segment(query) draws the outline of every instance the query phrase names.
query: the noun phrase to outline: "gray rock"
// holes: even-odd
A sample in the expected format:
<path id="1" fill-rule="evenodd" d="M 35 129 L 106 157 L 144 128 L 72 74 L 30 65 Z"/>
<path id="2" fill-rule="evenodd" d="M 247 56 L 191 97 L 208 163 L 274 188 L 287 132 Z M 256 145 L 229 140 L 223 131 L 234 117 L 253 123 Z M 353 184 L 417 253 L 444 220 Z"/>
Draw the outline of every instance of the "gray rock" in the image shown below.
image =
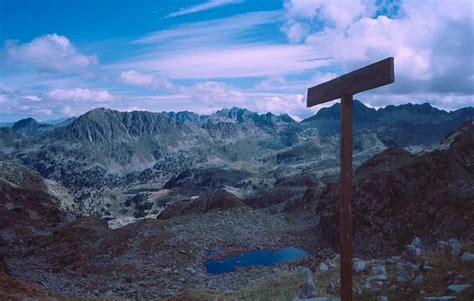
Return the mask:
<path id="1" fill-rule="evenodd" d="M 438 251 L 444 254 L 454 256 L 459 256 L 461 251 L 461 244 L 458 240 L 454 239 L 451 239 L 447 241 L 438 241 L 436 247 Z"/>
<path id="2" fill-rule="evenodd" d="M 471 287 L 471 285 L 467 284 L 459 285 L 461 284 L 452 284 L 454 285 L 449 285 L 447 289 L 449 291 L 456 292 L 454 293 L 459 293 Z"/>
<path id="3" fill-rule="evenodd" d="M 327 272 L 329 269 L 329 267 L 326 263 L 322 262 L 321 262 L 319 266 L 320 271 L 325 272 Z"/>
<path id="4" fill-rule="evenodd" d="M 419 249 L 423 249 L 423 246 L 420 238 L 419 237 L 415 237 L 411 243 L 410 245 L 414 247 Z"/>
<path id="5" fill-rule="evenodd" d="M 424 283 L 424 279 L 422 275 L 417 275 L 419 276 L 416 276 L 413 282 L 417 285 L 420 286 Z"/>
<path id="6" fill-rule="evenodd" d="M 422 255 L 422 250 L 419 248 L 412 245 L 408 245 L 407 247 L 406 245 L 406 250 L 403 254 L 405 258 L 409 260 L 409 261 L 416 262 L 418 258 Z"/>
<path id="7" fill-rule="evenodd" d="M 335 254 L 334 258 L 326 260 L 325 263 L 327 265 L 331 268 L 338 268 L 340 265 L 340 254 Z"/>
<path id="8" fill-rule="evenodd" d="M 386 281 L 388 278 L 388 274 L 386 273 L 382 274 L 380 274 L 368 277 L 367 280 L 372 281 Z"/>
<path id="9" fill-rule="evenodd" d="M 457 298 L 454 296 L 441 296 L 437 297 L 425 297 L 424 300 L 427 301 L 445 301 L 454 300 Z"/>
<path id="10" fill-rule="evenodd" d="M 377 300 L 378 301 L 389 301 L 388 297 L 384 296 L 379 296 Z"/>
<path id="11" fill-rule="evenodd" d="M 474 262 L 474 254 L 469 252 L 465 252 L 464 254 L 463 252 L 462 258 L 461 256 L 462 261 L 467 262 Z"/>
<path id="12" fill-rule="evenodd" d="M 306 275 L 305 289 L 304 294 L 302 297 L 305 298 L 311 298 L 316 297 L 317 294 L 316 287 L 311 270 L 309 268 L 305 268 L 304 271 Z"/>
<path id="13" fill-rule="evenodd" d="M 406 283 L 412 281 L 415 276 L 414 275 L 414 271 L 416 270 L 416 266 L 412 264 L 408 263 L 404 264 L 405 263 L 397 263 L 396 266 L 397 281 L 400 283 Z"/>
<path id="14" fill-rule="evenodd" d="M 455 256 L 459 256 L 460 255 L 462 246 L 458 239 L 451 239 L 447 241 L 451 249 L 451 255 Z"/>
<path id="15" fill-rule="evenodd" d="M 434 270 L 434 267 L 430 266 L 432 265 L 427 264 L 423 264 L 421 265 L 420 266 L 420 270 L 423 271 L 427 272 L 428 271 Z"/>
<path id="16" fill-rule="evenodd" d="M 371 269 L 373 273 L 378 275 L 383 274 L 387 274 L 387 273 L 385 265 L 381 264 L 375 264 L 377 265 L 373 265 Z"/>
<path id="17" fill-rule="evenodd" d="M 358 259 L 354 259 L 353 264 L 353 270 L 357 273 L 359 273 L 365 271 L 367 267 L 367 263 L 366 265 L 365 261 Z"/>
<path id="18" fill-rule="evenodd" d="M 336 294 L 338 292 L 338 288 L 339 286 L 337 281 L 330 281 L 327 286 L 326 288 L 326 292 L 329 294 Z"/>
<path id="19" fill-rule="evenodd" d="M 364 284 L 361 285 L 361 289 L 365 290 L 366 291 L 371 291 L 373 288 L 373 286 L 370 280 L 371 279 L 367 279 L 364 283 Z"/>

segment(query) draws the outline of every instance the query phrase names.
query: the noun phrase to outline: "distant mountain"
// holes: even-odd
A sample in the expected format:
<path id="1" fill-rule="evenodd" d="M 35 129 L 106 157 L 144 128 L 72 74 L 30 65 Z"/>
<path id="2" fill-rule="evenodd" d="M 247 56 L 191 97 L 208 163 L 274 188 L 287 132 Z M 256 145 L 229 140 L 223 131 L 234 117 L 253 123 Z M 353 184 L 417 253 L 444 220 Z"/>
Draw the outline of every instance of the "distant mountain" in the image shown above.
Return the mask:
<path id="1" fill-rule="evenodd" d="M 377 121 L 379 117 L 376 110 L 368 107 L 358 100 L 353 100 L 353 121 L 357 124 L 369 123 L 373 123 Z M 340 107 L 340 103 L 336 103 L 330 107 L 320 109 L 314 116 L 308 118 L 303 120 L 302 123 L 314 122 L 331 121 L 339 122 L 340 118 L 341 111 Z"/>
<path id="2" fill-rule="evenodd" d="M 392 105 L 376 110 L 366 106 L 361 102 L 355 99 L 354 104 L 353 118 L 356 129 L 373 129 L 377 132 L 377 136 L 388 146 L 395 147 L 403 147 L 411 145 L 429 145 L 437 143 L 442 139 L 447 132 L 455 130 L 467 120 L 472 120 L 474 115 L 474 108 L 470 107 L 460 109 L 455 111 L 449 112 L 432 107 L 429 103 L 417 104 L 405 104 L 396 106 Z M 321 129 L 321 134 L 326 135 L 333 135 L 337 133 L 339 129 L 340 117 L 340 102 L 328 108 L 324 108 L 319 111 L 313 116 L 302 121 L 302 123 L 309 123 Z"/>
<path id="3" fill-rule="evenodd" d="M 320 110 L 316 115 L 301 122 L 296 122 L 287 114 L 277 115 L 270 113 L 260 114 L 241 108 L 224 109 L 210 115 L 200 115 L 190 112 L 169 112 L 155 113 L 142 111 L 126 112 L 104 109 L 96 109 L 58 124 L 42 124 L 30 118 L 19 121 L 10 128 L 0 128 L 0 159 L 16 161 L 40 173 L 43 177 L 56 180 L 72 191 L 77 201 L 92 213 L 110 216 L 137 214 L 128 206 L 124 205 L 128 199 L 138 193 L 150 191 L 152 198 L 150 202 L 166 200 L 151 193 L 165 187 L 185 199 L 195 194 L 207 193 L 218 190 L 227 190 L 254 208 L 278 204 L 289 199 L 298 199 L 304 192 L 307 181 L 290 185 L 288 179 L 311 178 L 316 182 L 325 181 L 337 173 L 339 160 L 339 119 L 340 105 L 336 104 L 331 107 Z M 389 147 L 425 146 L 438 143 L 464 121 L 474 119 L 473 107 L 448 113 L 434 108 L 427 104 L 392 106 L 377 110 L 369 108 L 359 101 L 354 101 L 355 134 L 354 145 L 354 161 L 357 166 L 375 154 Z M 278 182 L 278 193 L 274 193 L 270 202 L 265 196 Z"/>
<path id="4" fill-rule="evenodd" d="M 57 125 L 67 123 L 75 119 L 75 117 L 70 117 L 72 118 L 67 117 L 63 117 L 63 118 L 47 120 L 41 122 L 42 124 L 53 125 Z"/>
<path id="5" fill-rule="evenodd" d="M 32 118 L 27 118 L 18 121 L 12 125 L 12 129 L 17 133 L 26 136 L 34 136 L 48 129 L 50 129 L 53 127 L 50 125 L 40 123 L 34 119 Z"/>

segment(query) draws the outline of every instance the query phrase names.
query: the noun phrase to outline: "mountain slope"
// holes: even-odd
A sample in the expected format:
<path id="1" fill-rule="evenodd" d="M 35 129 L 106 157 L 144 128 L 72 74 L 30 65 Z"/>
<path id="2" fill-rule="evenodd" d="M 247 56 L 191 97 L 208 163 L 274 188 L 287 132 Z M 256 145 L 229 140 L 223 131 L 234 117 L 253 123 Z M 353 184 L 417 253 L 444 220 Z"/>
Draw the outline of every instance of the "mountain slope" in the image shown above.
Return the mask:
<path id="1" fill-rule="evenodd" d="M 376 110 L 372 108 L 369 108 L 359 101 L 355 99 L 353 118 L 356 129 L 372 129 L 376 132 L 379 139 L 388 146 L 393 147 L 403 147 L 413 145 L 429 145 L 439 143 L 449 131 L 455 130 L 465 122 L 474 118 L 474 108 L 470 107 L 460 109 L 452 112 L 448 112 L 432 107 L 429 103 L 417 104 L 405 104 L 396 106 L 392 105 Z M 302 124 L 310 124 L 321 129 L 322 135 L 332 135 L 338 132 L 340 120 L 340 102 L 328 108 L 324 108 L 319 111 L 313 116 L 302 121 Z"/>
<path id="2" fill-rule="evenodd" d="M 365 162 L 356 170 L 354 180 L 354 195 L 353 216 L 355 228 L 355 246 L 358 252 L 379 253 L 400 249 L 414 237 L 419 236 L 428 241 L 456 237 L 473 240 L 474 236 L 471 226 L 474 220 L 474 122 L 467 122 L 453 137 L 447 138 L 450 142 L 448 149 L 438 150 L 417 156 L 401 149 L 388 149 Z M 316 211 L 321 214 L 321 226 L 323 235 L 337 245 L 339 217 L 338 211 L 339 195 L 339 185 L 335 183 L 327 186 L 318 199 Z"/>
<path id="3" fill-rule="evenodd" d="M 20 163 L 40 173 L 43 177 L 57 181 L 73 192 L 76 199 L 91 213 L 103 216 L 118 216 L 122 214 L 126 200 L 135 196 L 130 191 L 157 191 L 166 187 L 182 194 L 184 199 L 193 195 L 223 189 L 228 190 L 244 200 L 249 198 L 256 202 L 265 198 L 268 192 L 277 182 L 282 183 L 287 178 L 308 177 L 319 183 L 337 174 L 339 161 L 339 103 L 331 107 L 320 110 L 315 116 L 300 123 L 296 122 L 287 115 L 261 114 L 238 108 L 225 109 L 210 115 L 200 115 L 190 112 L 122 112 L 105 109 L 96 109 L 57 125 L 42 125 L 31 119 L 21 121 L 12 128 L 1 128 L 0 133 L 0 158 Z M 357 165 L 389 146 L 407 146 L 437 143 L 459 124 L 474 117 L 472 107 L 448 113 L 426 105 L 405 105 L 376 110 L 367 107 L 357 100 L 354 105 L 356 128 L 354 140 L 354 161 Z M 303 182 L 298 185 L 279 186 L 282 195 L 288 195 L 289 199 L 299 198 L 307 185 Z M 194 176 L 173 183 L 173 179 L 191 172 Z M 285 198 L 275 197 L 268 205 L 282 202 Z M 254 207 L 262 207 L 257 204 L 250 204 Z"/>

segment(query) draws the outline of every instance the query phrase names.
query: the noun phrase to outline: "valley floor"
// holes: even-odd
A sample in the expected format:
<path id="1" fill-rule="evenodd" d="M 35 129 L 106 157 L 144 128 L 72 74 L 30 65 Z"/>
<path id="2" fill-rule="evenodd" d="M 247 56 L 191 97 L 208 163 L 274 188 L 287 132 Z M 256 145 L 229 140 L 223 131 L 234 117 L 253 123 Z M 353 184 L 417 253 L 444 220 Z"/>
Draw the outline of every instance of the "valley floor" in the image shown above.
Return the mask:
<path id="1" fill-rule="evenodd" d="M 42 299 L 79 297 L 154 300 L 158 299 L 175 300 L 292 300 L 296 297 L 324 296 L 338 298 L 338 257 L 320 241 L 317 225 L 318 220 L 312 214 L 304 213 L 287 214 L 271 212 L 267 209 L 253 210 L 247 207 L 243 207 L 203 214 L 183 216 L 168 220 L 145 219 L 118 229 L 109 229 L 104 221 L 94 218 L 81 218 L 71 223 L 54 227 L 51 232 L 37 235 L 7 251 L 5 261 L 13 278 L 7 278 L 16 286 L 13 290 L 0 286 L 0 293 L 6 298 L 22 300 L 27 295 Z M 461 300 L 473 300 L 474 262 L 465 259 L 461 254 L 474 252 L 474 245 L 464 245 L 451 254 L 451 244 L 441 247 L 419 247 L 419 252 L 381 259 L 356 260 L 358 271 L 355 278 L 355 292 L 358 300 L 376 300 L 380 296 L 387 296 L 392 300 L 423 300 L 424 296 L 452 295 Z M 212 257 L 220 258 L 258 249 L 277 249 L 287 246 L 297 246 L 307 251 L 308 257 L 297 262 L 266 267 L 241 268 L 234 272 L 215 275 L 207 274 L 204 264 L 210 249 L 217 246 L 221 250 Z M 460 294 L 447 290 L 450 284 L 468 285 Z M 313 281 L 314 287 L 308 286 Z"/>
<path id="2" fill-rule="evenodd" d="M 212 288 L 222 291 L 235 290 L 264 278 L 271 277 L 275 272 L 274 268 L 248 269 L 214 276 L 206 273 L 204 263 L 208 257 L 207 252 L 214 247 L 219 247 L 220 252 L 214 255 L 215 258 L 239 254 L 249 250 L 264 249 L 277 249 L 288 246 L 299 246 L 311 254 L 298 265 L 308 262 L 318 254 L 316 220 L 310 215 L 298 218 L 281 213 L 271 213 L 267 210 L 253 210 L 247 207 L 243 207 L 197 215 L 190 215 L 167 220 L 146 219 L 114 230 L 108 228 L 106 223 L 101 220 L 93 218 L 82 218 L 70 224 L 56 226 L 51 233 L 34 237 L 13 249 L 7 251 L 6 262 L 10 268 L 12 276 L 28 283 L 35 283 L 57 294 L 69 296 L 99 296 L 110 295 L 132 298 L 139 295 L 147 299 L 171 296 L 187 288 Z"/>

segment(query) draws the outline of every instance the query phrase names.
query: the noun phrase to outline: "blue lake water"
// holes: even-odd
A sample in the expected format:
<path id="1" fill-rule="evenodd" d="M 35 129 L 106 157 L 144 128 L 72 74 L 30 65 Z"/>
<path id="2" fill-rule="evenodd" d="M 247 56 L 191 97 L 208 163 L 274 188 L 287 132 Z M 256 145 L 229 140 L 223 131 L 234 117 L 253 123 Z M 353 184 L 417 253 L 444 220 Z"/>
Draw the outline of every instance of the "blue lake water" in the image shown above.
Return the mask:
<path id="1" fill-rule="evenodd" d="M 278 263 L 297 260 L 306 256 L 307 255 L 305 251 L 301 249 L 293 247 L 287 247 L 276 251 L 262 250 L 247 252 L 240 256 L 230 257 L 222 259 L 208 259 L 206 262 L 206 269 L 209 274 L 217 274 L 235 271 L 235 267 L 245 267 L 255 265 L 260 265 L 269 266 Z"/>

